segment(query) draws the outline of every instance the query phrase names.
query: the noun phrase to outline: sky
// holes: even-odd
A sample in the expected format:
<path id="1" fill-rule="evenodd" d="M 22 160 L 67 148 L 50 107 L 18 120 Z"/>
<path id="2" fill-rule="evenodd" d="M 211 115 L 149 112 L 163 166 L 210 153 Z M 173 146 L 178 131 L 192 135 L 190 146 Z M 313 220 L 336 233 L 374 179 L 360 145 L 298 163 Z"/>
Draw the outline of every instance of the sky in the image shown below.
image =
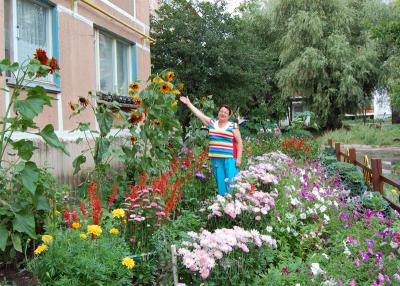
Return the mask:
<path id="1" fill-rule="evenodd" d="M 242 0 L 226 0 L 227 2 L 227 8 L 229 12 L 233 12 L 235 8 L 236 8 L 244 1 Z M 203 1 L 213 2 L 216 0 L 200 0 Z"/>

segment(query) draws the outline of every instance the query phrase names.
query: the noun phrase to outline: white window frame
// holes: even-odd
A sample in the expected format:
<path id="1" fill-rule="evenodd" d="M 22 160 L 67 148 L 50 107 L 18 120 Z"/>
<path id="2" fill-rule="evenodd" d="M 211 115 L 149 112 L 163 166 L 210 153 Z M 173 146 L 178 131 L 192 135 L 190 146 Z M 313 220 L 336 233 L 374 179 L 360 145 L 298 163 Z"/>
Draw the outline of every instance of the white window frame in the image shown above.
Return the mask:
<path id="1" fill-rule="evenodd" d="M 12 31 L 11 36 L 8 40 L 10 43 L 10 51 L 12 51 L 10 60 L 14 62 L 19 62 L 18 55 L 18 36 L 19 34 L 17 26 L 18 26 L 17 5 L 17 1 L 29 1 L 46 8 L 47 10 L 47 28 L 48 46 L 46 52 L 50 59 L 53 55 L 53 31 L 54 27 L 52 25 L 52 7 L 42 1 L 34 0 L 9 0 L 11 5 L 11 27 Z M 39 78 L 34 80 L 34 84 L 43 84 L 45 88 L 50 89 L 56 86 L 55 79 L 53 75 L 49 74 L 47 78 Z M 15 84 L 14 79 L 8 78 L 8 83 Z M 51 88 L 47 88 L 47 84 Z M 6 14 L 10 11 L 5 11 Z"/>
<path id="2" fill-rule="evenodd" d="M 127 45 L 128 45 L 128 85 L 132 80 L 133 76 L 132 71 L 133 67 L 132 43 L 120 37 L 116 36 L 112 33 L 99 29 L 95 29 L 95 62 L 96 68 L 95 66 L 96 74 L 96 90 L 106 94 L 110 91 L 105 91 L 101 90 L 100 77 L 100 33 L 104 34 L 112 39 L 112 50 L 114 66 L 113 65 L 114 72 L 113 85 L 113 89 L 110 93 L 115 93 L 120 96 L 130 96 L 127 94 L 118 94 L 118 72 L 117 63 L 118 65 L 117 56 L 117 41 L 119 41 Z"/>

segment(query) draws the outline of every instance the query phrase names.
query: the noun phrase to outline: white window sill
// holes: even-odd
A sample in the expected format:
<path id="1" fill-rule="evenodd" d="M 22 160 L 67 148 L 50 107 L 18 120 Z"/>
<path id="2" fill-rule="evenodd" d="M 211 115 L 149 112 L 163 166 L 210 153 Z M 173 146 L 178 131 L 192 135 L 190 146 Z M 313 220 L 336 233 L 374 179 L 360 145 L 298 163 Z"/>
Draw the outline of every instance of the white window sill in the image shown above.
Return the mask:
<path id="1" fill-rule="evenodd" d="M 47 92 L 52 93 L 60 93 L 61 91 L 60 87 L 56 84 L 51 82 L 39 81 L 34 81 L 30 83 L 29 82 L 28 87 L 34 87 L 38 85 L 43 87 Z M 14 87 L 16 83 L 15 79 L 14 78 L 6 77 L 6 82 L 7 86 L 12 87 Z"/>

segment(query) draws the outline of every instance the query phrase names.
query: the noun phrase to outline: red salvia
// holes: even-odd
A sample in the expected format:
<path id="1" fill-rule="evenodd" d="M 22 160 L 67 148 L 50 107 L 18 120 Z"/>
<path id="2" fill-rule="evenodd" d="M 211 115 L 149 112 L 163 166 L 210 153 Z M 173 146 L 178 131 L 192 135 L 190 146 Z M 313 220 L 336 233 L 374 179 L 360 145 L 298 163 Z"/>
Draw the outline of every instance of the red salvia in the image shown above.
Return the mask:
<path id="1" fill-rule="evenodd" d="M 86 211 L 84 203 L 80 202 L 80 209 L 82 214 L 85 215 L 87 214 L 87 209 Z"/>
<path id="2" fill-rule="evenodd" d="M 110 197 L 108 202 L 107 209 L 109 210 L 111 205 L 114 203 L 115 199 L 116 196 L 118 192 L 118 188 L 116 183 L 114 183 L 114 186 L 113 193 Z"/>

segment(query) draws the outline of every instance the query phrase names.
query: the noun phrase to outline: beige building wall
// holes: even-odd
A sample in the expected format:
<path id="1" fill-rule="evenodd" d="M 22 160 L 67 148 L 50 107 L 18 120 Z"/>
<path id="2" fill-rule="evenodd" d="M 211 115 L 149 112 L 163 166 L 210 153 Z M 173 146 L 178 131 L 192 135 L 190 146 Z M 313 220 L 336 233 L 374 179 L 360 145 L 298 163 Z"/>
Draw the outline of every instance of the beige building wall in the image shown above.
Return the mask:
<path id="1" fill-rule="evenodd" d="M 87 96 L 89 91 L 97 91 L 99 76 L 97 67 L 96 36 L 96 31 L 101 30 L 132 44 L 136 44 L 136 63 L 137 79 L 145 82 L 151 73 L 150 50 L 150 42 L 137 32 L 121 24 L 89 6 L 81 1 L 77 1 L 71 6 L 71 0 L 54 0 L 49 2 L 57 9 L 58 25 L 58 46 L 60 73 L 60 92 L 50 92 L 56 99 L 51 107 L 46 107 L 44 111 L 37 119 L 38 126 L 43 127 L 49 123 L 53 124 L 58 136 L 66 145 L 72 156 L 68 157 L 55 149 L 47 147 L 37 139 L 39 148 L 34 157 L 39 164 L 48 166 L 53 169 L 53 173 L 63 182 L 77 182 L 77 178 L 72 177 L 72 161 L 85 148 L 84 144 L 75 145 L 74 140 L 83 134 L 70 134 L 69 131 L 75 128 L 78 121 L 90 122 L 92 128 L 96 129 L 95 116 L 89 111 L 85 111 L 78 117 L 70 118 L 71 111 L 68 102 L 77 102 L 79 96 Z M 96 6 L 144 34 L 149 35 L 149 15 L 150 11 L 149 0 L 90 0 Z M 0 21 L 0 59 L 5 57 L 4 21 Z M 2 95 L 0 99 L 0 114 L 4 114 L 5 99 L 4 92 L 0 91 Z M 0 0 L 0 18 L 4 19 L 4 0 Z M 5 79 L 3 74 L 0 78 L 0 87 L 5 87 Z M 92 166 L 92 162 L 86 164 L 87 169 Z M 25 136 L 21 134 L 17 136 Z"/>

